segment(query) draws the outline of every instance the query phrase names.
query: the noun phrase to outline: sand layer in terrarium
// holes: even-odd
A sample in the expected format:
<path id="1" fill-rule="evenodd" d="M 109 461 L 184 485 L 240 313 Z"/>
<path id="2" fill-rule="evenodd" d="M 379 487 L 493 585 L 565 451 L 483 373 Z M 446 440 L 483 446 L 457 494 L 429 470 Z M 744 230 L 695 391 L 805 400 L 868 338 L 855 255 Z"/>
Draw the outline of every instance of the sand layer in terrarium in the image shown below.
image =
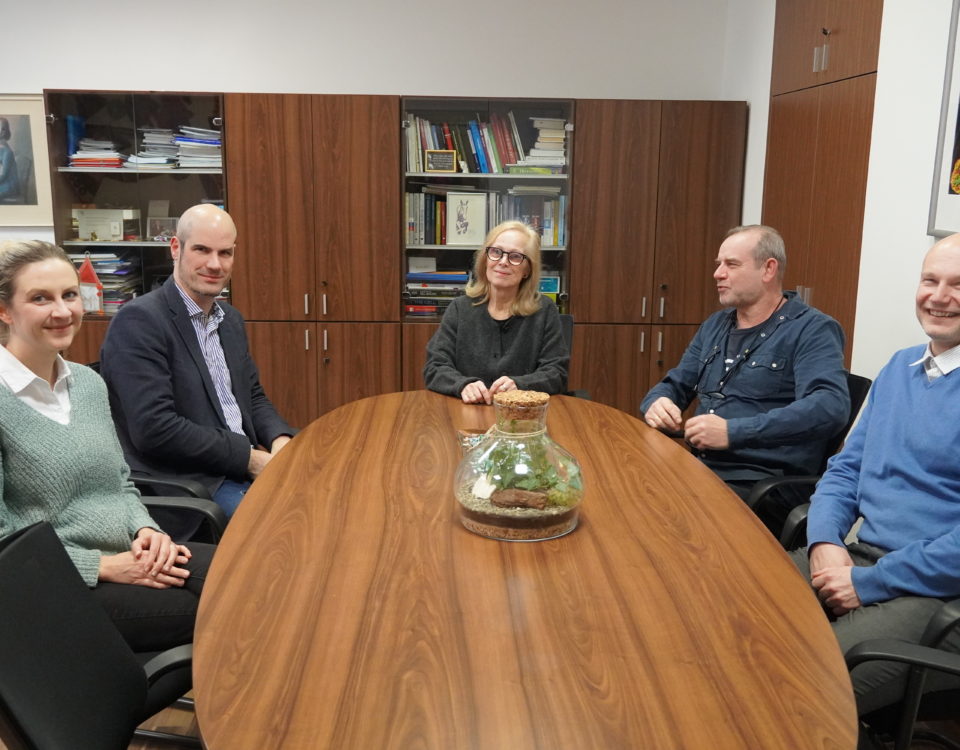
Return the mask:
<path id="1" fill-rule="evenodd" d="M 490 500 L 476 497 L 468 486 L 458 489 L 457 496 L 461 509 L 461 521 L 467 529 L 484 536 L 505 539 L 528 540 L 553 538 L 567 533 L 576 527 L 579 513 L 579 507 L 549 506 L 543 510 L 523 507 L 511 507 L 505 508 L 494 505 Z"/>

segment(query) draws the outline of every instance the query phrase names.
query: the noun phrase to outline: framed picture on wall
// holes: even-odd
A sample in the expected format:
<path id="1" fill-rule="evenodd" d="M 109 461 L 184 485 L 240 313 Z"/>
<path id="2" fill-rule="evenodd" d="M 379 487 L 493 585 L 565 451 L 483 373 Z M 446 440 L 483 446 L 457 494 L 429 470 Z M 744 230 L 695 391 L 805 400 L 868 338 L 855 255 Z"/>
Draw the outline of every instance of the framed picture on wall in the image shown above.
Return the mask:
<path id="1" fill-rule="evenodd" d="M 960 0 L 953 0 L 947 57 L 945 71 L 936 159 L 928 224 L 928 234 L 940 237 L 960 231 L 960 57 L 957 53 L 958 13 L 960 9 Z"/>
<path id="2" fill-rule="evenodd" d="M 29 95 L 0 94 L 0 226 L 51 226 L 53 222 L 45 122 L 42 95 Z"/>

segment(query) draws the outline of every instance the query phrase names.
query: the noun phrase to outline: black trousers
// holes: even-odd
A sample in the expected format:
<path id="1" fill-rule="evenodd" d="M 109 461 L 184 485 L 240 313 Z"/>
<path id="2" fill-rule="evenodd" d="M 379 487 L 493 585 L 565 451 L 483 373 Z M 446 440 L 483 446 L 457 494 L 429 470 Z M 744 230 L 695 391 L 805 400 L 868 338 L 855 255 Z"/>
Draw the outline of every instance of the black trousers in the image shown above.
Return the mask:
<path id="1" fill-rule="evenodd" d="M 133 651 L 138 652 L 160 651 L 179 645 L 192 642 L 199 599 L 216 546 L 207 544 L 188 543 L 192 556 L 185 567 L 191 572 L 184 586 L 165 589 L 155 589 L 137 585 L 100 582 L 92 591 Z"/>

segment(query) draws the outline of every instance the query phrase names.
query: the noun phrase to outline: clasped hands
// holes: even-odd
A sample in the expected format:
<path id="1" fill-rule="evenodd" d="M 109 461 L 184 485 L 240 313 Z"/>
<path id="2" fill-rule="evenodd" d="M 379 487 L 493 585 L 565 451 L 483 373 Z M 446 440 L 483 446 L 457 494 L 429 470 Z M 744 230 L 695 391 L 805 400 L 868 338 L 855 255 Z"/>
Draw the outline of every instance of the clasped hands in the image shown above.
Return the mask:
<path id="1" fill-rule="evenodd" d="M 846 548 L 831 543 L 818 543 L 811 547 L 809 556 L 812 585 L 824 607 L 834 615 L 838 617 L 860 607 L 861 603 L 852 582 L 852 572 L 854 563 Z"/>
<path id="2" fill-rule="evenodd" d="M 692 417 L 683 423 L 681 410 L 669 397 L 659 397 L 650 407 L 644 415 L 645 422 L 652 427 L 672 433 L 678 433 L 682 431 L 685 441 L 698 450 L 724 450 L 730 447 L 726 420 L 714 414 L 705 414 Z"/>
<path id="3" fill-rule="evenodd" d="M 191 573 L 184 567 L 192 555 L 186 546 L 177 544 L 166 534 L 148 527 L 144 527 L 138 531 L 129 551 L 113 555 L 101 555 L 99 575 L 99 581 L 138 585 L 160 589 L 182 586 Z"/>
<path id="4" fill-rule="evenodd" d="M 489 389 L 484 385 L 483 381 L 477 380 L 466 385 L 461 392 L 461 397 L 464 403 L 482 403 L 491 404 L 495 394 L 507 391 L 516 390 L 517 386 L 513 379 L 508 376 L 502 376 L 493 382 Z"/>

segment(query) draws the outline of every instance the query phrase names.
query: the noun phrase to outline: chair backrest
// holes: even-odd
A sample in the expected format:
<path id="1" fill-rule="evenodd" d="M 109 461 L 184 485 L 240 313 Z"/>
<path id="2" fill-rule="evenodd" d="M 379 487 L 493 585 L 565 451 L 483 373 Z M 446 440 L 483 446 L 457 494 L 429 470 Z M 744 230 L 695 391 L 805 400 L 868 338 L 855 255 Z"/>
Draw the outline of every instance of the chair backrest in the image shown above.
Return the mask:
<path id="1" fill-rule="evenodd" d="M 574 319 L 572 314 L 560 314 L 560 319 L 562 335 L 567 346 L 568 352 L 572 352 Z"/>
<path id="2" fill-rule="evenodd" d="M 0 737 L 8 747 L 42 750 L 107 750 L 127 748 L 145 703 L 147 688 L 145 673 L 102 607 L 95 601 L 49 523 L 41 522 L 0 539 L 0 701 Z"/>
<path id="3" fill-rule="evenodd" d="M 871 379 L 847 372 L 847 382 L 850 400 L 850 410 L 847 421 L 842 429 L 828 442 L 821 468 L 819 473 L 823 473 L 826 469 L 827 460 L 840 450 L 862 407 L 872 383 Z"/>

